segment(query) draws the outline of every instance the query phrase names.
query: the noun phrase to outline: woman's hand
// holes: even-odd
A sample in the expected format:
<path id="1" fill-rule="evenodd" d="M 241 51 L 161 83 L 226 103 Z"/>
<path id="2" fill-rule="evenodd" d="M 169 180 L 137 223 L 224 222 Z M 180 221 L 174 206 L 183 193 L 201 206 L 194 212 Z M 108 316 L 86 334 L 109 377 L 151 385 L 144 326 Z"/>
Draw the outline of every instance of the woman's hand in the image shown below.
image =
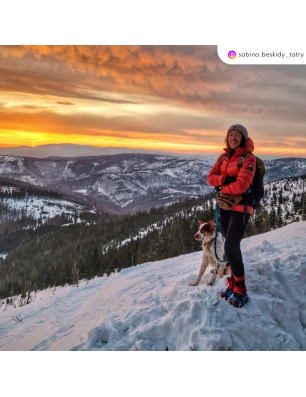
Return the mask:
<path id="1" fill-rule="evenodd" d="M 222 186 L 226 186 L 234 182 L 236 182 L 236 176 L 226 176 L 222 185 Z"/>

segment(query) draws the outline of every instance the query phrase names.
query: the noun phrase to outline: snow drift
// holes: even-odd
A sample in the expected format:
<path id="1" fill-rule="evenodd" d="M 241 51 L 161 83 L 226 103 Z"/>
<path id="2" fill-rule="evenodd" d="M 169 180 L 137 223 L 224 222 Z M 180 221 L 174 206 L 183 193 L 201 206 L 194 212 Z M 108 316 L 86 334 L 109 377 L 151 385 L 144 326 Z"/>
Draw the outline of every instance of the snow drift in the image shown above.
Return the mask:
<path id="1" fill-rule="evenodd" d="M 197 287 L 188 287 L 189 282 L 193 280 L 199 269 L 201 252 L 181 256 L 162 261 L 142 264 L 122 271 L 109 277 L 97 278 L 77 288 L 68 287 L 58 288 L 54 293 L 48 290 L 39 292 L 35 302 L 24 307 L 8 309 L 0 313 L 0 350 L 184 350 L 306 350 L 306 256 L 305 252 L 306 222 L 296 222 L 277 230 L 242 240 L 242 250 L 245 264 L 247 285 L 250 298 L 244 308 L 236 309 L 218 297 L 218 292 L 225 284 L 225 279 L 218 279 L 213 287 L 206 286 L 206 282 L 210 276 L 209 268 Z M 22 317 L 21 324 L 11 320 L 16 314 Z"/>

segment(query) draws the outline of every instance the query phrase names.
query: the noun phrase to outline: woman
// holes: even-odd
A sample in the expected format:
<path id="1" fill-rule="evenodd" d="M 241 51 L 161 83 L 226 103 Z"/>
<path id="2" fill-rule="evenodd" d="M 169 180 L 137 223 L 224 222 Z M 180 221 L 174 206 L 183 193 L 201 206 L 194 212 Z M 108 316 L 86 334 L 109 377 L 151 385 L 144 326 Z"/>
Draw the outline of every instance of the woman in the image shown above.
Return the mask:
<path id="1" fill-rule="evenodd" d="M 213 186 L 221 186 L 221 193 L 231 195 L 242 195 L 249 189 L 254 177 L 256 166 L 256 158 L 252 153 L 254 149 L 253 141 L 248 136 L 248 132 L 246 128 L 238 123 L 230 127 L 227 132 L 225 153 L 221 154 L 208 175 L 208 183 Z M 227 289 L 221 291 L 220 296 L 236 307 L 240 307 L 246 302 L 248 297 L 245 282 L 244 265 L 240 248 L 240 244 L 246 229 L 250 216 L 253 212 L 252 201 L 247 199 L 251 196 L 246 194 L 236 207 L 230 210 L 219 209 L 220 216 L 220 220 L 225 239 L 225 244 L 224 248 L 231 268 L 231 277 L 227 277 Z M 250 153 L 246 156 L 243 164 L 238 162 L 245 153 Z"/>

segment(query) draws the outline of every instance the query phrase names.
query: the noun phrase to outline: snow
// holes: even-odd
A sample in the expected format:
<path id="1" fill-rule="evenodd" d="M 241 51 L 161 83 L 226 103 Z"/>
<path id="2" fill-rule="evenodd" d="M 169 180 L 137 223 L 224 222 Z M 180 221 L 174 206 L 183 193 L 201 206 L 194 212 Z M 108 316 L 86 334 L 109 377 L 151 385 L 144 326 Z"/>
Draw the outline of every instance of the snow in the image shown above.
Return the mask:
<path id="1" fill-rule="evenodd" d="M 242 250 L 245 264 L 249 301 L 242 309 L 236 309 L 218 296 L 218 292 L 225 284 L 225 279 L 218 279 L 213 287 L 206 286 L 206 282 L 210 276 L 209 268 L 197 288 L 188 286 L 199 270 L 201 251 L 161 261 L 147 263 L 123 270 L 108 277 L 96 278 L 87 284 L 83 281 L 79 287 L 58 287 L 54 293 L 49 289 L 38 293 L 35 301 L 26 306 L 15 308 L 11 306 L 0 312 L 0 350 L 109 350 L 113 351 L 128 350 L 251 350 L 306 350 L 306 256 L 304 247 L 306 236 L 306 222 L 298 222 L 270 232 L 242 240 Z M 13 320 L 12 316 L 19 315 L 24 319 L 20 324 Z"/>
<path id="2" fill-rule="evenodd" d="M 207 183 L 207 175 L 216 159 L 152 155 L 148 154 L 126 153 L 118 155 L 89 158 L 56 158 L 46 159 L 6 156 L 0 154 L 0 172 L 2 176 L 26 182 L 37 186 L 54 187 L 59 191 L 88 198 L 97 202 L 107 210 L 125 213 L 139 211 L 139 198 L 141 201 L 141 211 L 157 205 L 157 200 L 162 193 L 169 197 L 160 199 L 159 205 L 165 205 L 192 196 L 197 196 L 209 193 L 213 190 Z M 305 173 L 306 165 L 306 159 L 291 158 L 285 159 L 265 161 L 267 173 L 264 182 L 271 182 L 278 179 L 301 175 Z M 127 201 L 131 202 L 128 206 L 124 205 Z M 64 156 L 66 152 L 63 146 Z"/>
<path id="3" fill-rule="evenodd" d="M 9 211 L 19 213 L 23 212 L 26 215 L 31 217 L 36 220 L 42 218 L 43 222 L 48 219 L 54 217 L 63 213 L 71 215 L 78 214 L 83 211 L 93 212 L 92 213 L 96 212 L 95 210 L 91 210 L 79 204 L 64 199 L 50 198 L 45 198 L 34 196 L 29 196 L 24 198 L 13 198 L 9 197 L 0 199 L 0 202 L 2 206 L 7 208 Z"/>
<path id="4" fill-rule="evenodd" d="M 76 190 L 73 190 L 73 192 L 85 194 L 87 194 L 87 189 L 80 189 Z"/>

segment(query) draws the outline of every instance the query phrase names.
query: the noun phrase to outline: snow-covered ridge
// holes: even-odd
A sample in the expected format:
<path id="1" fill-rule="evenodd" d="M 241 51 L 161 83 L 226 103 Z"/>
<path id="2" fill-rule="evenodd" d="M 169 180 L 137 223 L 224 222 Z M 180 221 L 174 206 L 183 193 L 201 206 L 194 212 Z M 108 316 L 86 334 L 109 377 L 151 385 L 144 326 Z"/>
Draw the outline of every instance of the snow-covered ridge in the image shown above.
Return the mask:
<path id="1" fill-rule="evenodd" d="M 218 297 L 218 291 L 225 285 L 225 279 L 218 279 L 213 287 L 206 286 L 209 268 L 198 287 L 187 287 L 198 271 L 201 253 L 199 252 L 161 261 L 142 264 L 122 271 L 109 277 L 96 278 L 78 288 L 66 287 L 57 289 L 54 294 L 49 290 L 39 292 L 36 301 L 26 306 L 15 309 L 11 307 L 0 313 L 0 350 L 228 350 L 306 350 L 306 255 L 304 247 L 306 238 L 306 222 L 296 222 L 274 231 L 242 240 L 242 249 L 246 272 L 246 281 L 250 298 L 244 308 L 236 309 Z M 11 319 L 18 314 L 23 322 L 17 323 Z"/>
<path id="2" fill-rule="evenodd" d="M 13 186 L 2 182 L 0 188 L 0 224 L 7 222 L 7 221 L 12 222 L 23 219 L 39 221 L 40 224 L 44 223 L 50 219 L 59 216 L 64 216 L 68 219 L 73 217 L 74 222 L 77 221 L 81 213 L 86 212 L 96 213 L 97 211 L 91 207 L 77 203 L 76 201 L 61 197 L 59 194 L 48 191 L 39 190 L 32 186 L 18 186 L 19 183 L 13 182 Z"/>
<path id="3" fill-rule="evenodd" d="M 1 206 L 3 211 L 7 210 L 10 214 L 9 218 L 12 220 L 20 219 L 22 216 L 36 220 L 41 219 L 42 223 L 48 220 L 64 213 L 67 216 L 79 216 L 80 213 L 85 211 L 95 213 L 95 210 L 91 210 L 81 205 L 62 199 L 57 199 L 55 198 L 49 199 L 33 196 L 29 198 L 20 199 L 12 198 L 4 198 L 0 199 Z M 0 218 L 0 223 L 6 220 Z"/>
<path id="4" fill-rule="evenodd" d="M 306 180 L 300 177 L 294 177 L 296 178 L 291 178 L 275 181 L 265 185 L 265 196 L 261 203 L 261 205 L 270 215 L 273 210 L 277 216 L 282 218 L 284 225 L 302 219 L 302 210 L 303 190 L 306 196 Z"/>
<path id="5" fill-rule="evenodd" d="M 84 198 L 92 203 L 96 203 L 100 210 L 108 210 L 120 212 L 130 212 L 148 209 L 154 206 L 158 206 L 194 195 L 205 194 L 210 188 L 207 182 L 207 174 L 213 163 L 211 159 L 197 159 L 134 153 L 135 154 L 121 154 L 109 156 L 86 157 L 80 158 L 50 158 L 44 159 L 20 157 L 10 157 L 8 162 L 8 156 L 0 156 L 0 173 L 5 177 L 29 183 L 46 188 Z M 173 196 L 169 198 L 169 189 L 173 191 Z"/>
<path id="6" fill-rule="evenodd" d="M 162 155 L 126 153 L 114 155 L 77 158 L 51 158 L 43 159 L 22 157 L 0 156 L 0 172 L 3 176 L 84 198 L 92 203 L 96 203 L 97 209 L 115 211 L 119 213 L 135 212 L 141 210 L 146 210 L 154 206 L 161 206 L 193 196 L 199 196 L 211 192 L 212 188 L 208 185 L 207 176 L 215 161 L 208 158 L 186 158 Z M 270 160 L 265 162 L 267 172 L 266 183 L 279 179 L 280 175 L 284 178 L 306 174 L 306 159 L 290 158 L 288 159 Z"/>

